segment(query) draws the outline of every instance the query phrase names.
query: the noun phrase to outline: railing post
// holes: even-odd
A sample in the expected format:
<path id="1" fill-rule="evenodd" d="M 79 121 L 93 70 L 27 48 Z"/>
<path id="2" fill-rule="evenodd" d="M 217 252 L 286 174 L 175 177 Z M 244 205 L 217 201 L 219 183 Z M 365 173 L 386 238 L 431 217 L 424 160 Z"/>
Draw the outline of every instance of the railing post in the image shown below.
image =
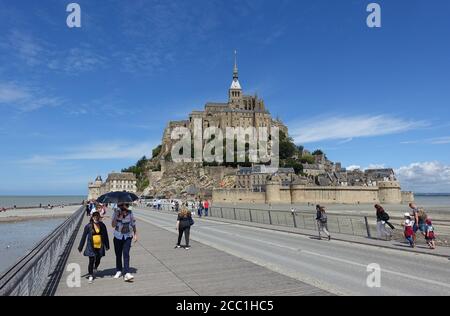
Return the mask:
<path id="1" fill-rule="evenodd" d="M 234 219 L 237 220 L 236 209 L 237 208 L 233 208 L 234 214 Z"/>
<path id="2" fill-rule="evenodd" d="M 269 217 L 269 222 L 271 226 L 272 224 L 271 211 L 269 209 L 268 213 Z"/>
<path id="3" fill-rule="evenodd" d="M 223 213 L 223 209 L 224 208 L 220 207 L 221 214 L 221 218 L 224 218 Z"/>
<path id="4" fill-rule="evenodd" d="M 365 222 L 367 233 L 368 238 L 371 238 L 371 234 L 369 225 L 367 216 L 364 217 L 365 221 Z"/>
<path id="5" fill-rule="evenodd" d="M 341 233 L 339 221 L 339 217 L 337 217 L 337 221 L 339 233 Z"/>
<path id="6" fill-rule="evenodd" d="M 352 234 L 355 235 L 355 233 L 352 219 L 351 217 L 350 220 L 352 230 Z"/>
<path id="7" fill-rule="evenodd" d="M 249 209 L 249 214 L 250 222 L 253 222 L 252 217 L 251 209 Z"/>
<path id="8" fill-rule="evenodd" d="M 297 228 L 296 218 L 295 213 L 295 211 L 293 211 L 292 214 L 293 218 L 294 228 Z"/>

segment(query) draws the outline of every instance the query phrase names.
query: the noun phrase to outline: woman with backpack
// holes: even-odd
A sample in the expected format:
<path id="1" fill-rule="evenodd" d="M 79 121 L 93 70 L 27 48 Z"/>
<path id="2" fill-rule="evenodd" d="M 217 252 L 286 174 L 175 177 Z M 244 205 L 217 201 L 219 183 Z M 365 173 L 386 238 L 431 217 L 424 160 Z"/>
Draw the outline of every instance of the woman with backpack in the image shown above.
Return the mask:
<path id="1" fill-rule="evenodd" d="M 316 208 L 317 213 L 316 214 L 316 220 L 318 224 L 319 232 L 319 239 L 321 240 L 321 232 L 322 230 L 326 236 L 327 234 L 328 240 L 331 240 L 331 236 L 328 230 L 327 221 L 327 215 L 324 207 L 317 205 Z"/>
<path id="2" fill-rule="evenodd" d="M 190 229 L 193 224 L 194 226 L 194 222 L 192 218 L 192 213 L 185 208 L 183 208 L 181 212 L 178 215 L 176 226 L 176 229 L 179 233 L 177 245 L 176 244 L 175 249 L 177 249 L 181 248 L 181 241 L 184 233 L 186 243 L 185 249 L 188 250 L 190 249 L 189 241 L 190 235 Z"/>
<path id="3" fill-rule="evenodd" d="M 100 221 L 100 212 L 94 212 L 89 223 L 85 226 L 84 230 L 78 249 L 80 253 L 81 253 L 86 243 L 86 248 L 84 252 L 84 256 L 89 257 L 88 271 L 89 275 L 89 283 L 93 283 L 94 277 L 95 279 L 95 274 L 101 262 L 101 258 L 105 256 L 106 252 L 110 248 L 108 234 L 105 224 Z"/>
<path id="4" fill-rule="evenodd" d="M 112 226 L 114 229 L 114 239 L 113 237 L 116 260 L 116 273 L 113 279 L 118 279 L 123 276 L 124 282 L 134 282 L 134 277 L 130 272 L 130 251 L 133 240 L 135 244 L 138 240 L 137 231 L 136 220 L 132 211 L 128 208 L 131 206 L 127 203 L 119 203 L 118 207 L 115 211 L 112 220 Z"/>
<path id="5" fill-rule="evenodd" d="M 382 237 L 385 237 L 392 238 L 392 234 L 387 230 L 385 225 L 387 224 L 390 226 L 392 225 L 388 222 L 390 218 L 388 214 L 383 208 L 383 207 L 376 203 L 375 207 L 376 211 L 377 225 L 377 229 L 378 239 L 382 239 Z"/>

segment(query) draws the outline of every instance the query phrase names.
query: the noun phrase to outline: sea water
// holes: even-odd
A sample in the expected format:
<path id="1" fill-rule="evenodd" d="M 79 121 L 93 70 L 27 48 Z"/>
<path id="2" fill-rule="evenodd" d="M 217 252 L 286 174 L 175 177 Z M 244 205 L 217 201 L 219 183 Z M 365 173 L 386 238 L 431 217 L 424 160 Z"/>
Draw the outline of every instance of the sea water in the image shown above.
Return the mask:
<path id="1" fill-rule="evenodd" d="M 55 219 L 49 219 L 29 220 L 17 222 L 0 222 L 0 275 L 12 265 L 19 259 L 33 249 L 35 245 L 65 221 L 64 217 Z"/>

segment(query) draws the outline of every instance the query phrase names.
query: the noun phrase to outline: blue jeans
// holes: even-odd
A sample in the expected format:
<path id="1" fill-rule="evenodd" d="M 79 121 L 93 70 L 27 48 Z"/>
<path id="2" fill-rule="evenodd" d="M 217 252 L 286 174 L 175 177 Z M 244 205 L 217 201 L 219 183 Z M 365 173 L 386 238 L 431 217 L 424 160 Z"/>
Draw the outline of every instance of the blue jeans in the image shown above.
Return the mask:
<path id="1" fill-rule="evenodd" d="M 208 214 L 209 208 L 205 208 L 205 217 L 208 217 Z"/>
<path id="2" fill-rule="evenodd" d="M 412 248 L 414 246 L 414 242 L 412 236 L 408 236 L 410 237 L 405 237 L 406 239 L 409 243 Z"/>
<path id="3" fill-rule="evenodd" d="M 125 274 L 129 273 L 130 251 L 132 240 L 132 238 L 125 239 L 121 240 L 114 238 L 114 244 L 116 259 L 116 271 Z M 122 255 L 123 257 L 124 268 L 123 269 L 122 262 Z"/>

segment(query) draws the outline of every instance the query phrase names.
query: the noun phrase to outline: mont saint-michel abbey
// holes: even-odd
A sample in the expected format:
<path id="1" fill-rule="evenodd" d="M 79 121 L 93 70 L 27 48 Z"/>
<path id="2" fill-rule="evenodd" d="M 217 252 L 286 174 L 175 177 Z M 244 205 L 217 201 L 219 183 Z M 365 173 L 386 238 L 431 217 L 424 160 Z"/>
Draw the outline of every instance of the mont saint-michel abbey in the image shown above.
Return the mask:
<path id="1" fill-rule="evenodd" d="M 222 130 L 225 136 L 226 127 L 240 127 L 244 128 L 253 127 L 257 129 L 264 126 L 270 132 L 273 126 L 277 127 L 286 134 L 288 134 L 288 128 L 278 119 L 273 119 L 266 107 L 264 101 L 257 96 L 245 95 L 239 80 L 237 61 L 235 57 L 235 63 L 233 73 L 233 79 L 230 87 L 228 91 L 228 102 L 224 103 L 210 102 L 205 105 L 204 111 L 194 111 L 189 115 L 189 120 L 179 121 L 171 121 L 164 132 L 163 143 L 166 147 L 162 150 L 170 153 L 171 139 L 171 133 L 174 128 L 181 127 L 189 128 L 193 133 L 193 122 L 197 119 L 201 120 L 204 129 L 210 127 L 216 127 Z"/>

